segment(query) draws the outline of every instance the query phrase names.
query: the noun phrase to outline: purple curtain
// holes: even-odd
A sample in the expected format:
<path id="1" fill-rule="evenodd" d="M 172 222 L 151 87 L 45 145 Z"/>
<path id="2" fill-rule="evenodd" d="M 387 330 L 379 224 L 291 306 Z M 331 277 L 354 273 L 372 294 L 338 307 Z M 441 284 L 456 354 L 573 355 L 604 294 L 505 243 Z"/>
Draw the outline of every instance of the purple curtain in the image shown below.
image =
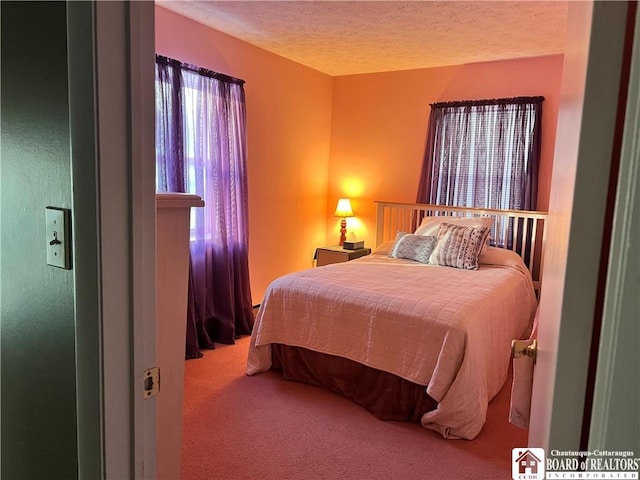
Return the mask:
<path id="1" fill-rule="evenodd" d="M 533 210 L 536 204 L 538 171 L 540 158 L 542 105 L 543 97 L 519 97 L 507 99 L 438 103 L 432 104 L 424 159 L 417 196 L 417 202 L 457 206 Z"/>
<path id="2" fill-rule="evenodd" d="M 202 197 L 206 207 L 191 209 L 191 259 L 189 281 L 186 358 L 196 358 L 201 356 L 200 348 L 214 348 L 214 342 L 232 344 L 240 335 L 252 333 L 253 318 L 248 269 L 248 218 L 246 152 L 246 114 L 243 81 L 160 56 L 156 60 L 156 128 L 157 190 L 193 193 Z"/>
<path id="3" fill-rule="evenodd" d="M 538 175 L 541 147 L 541 126 L 543 97 L 518 97 L 491 100 L 433 103 L 431 107 L 425 154 L 418 187 L 417 202 L 443 205 L 500 209 L 536 210 Z M 506 231 L 493 233 L 494 241 L 502 244 L 508 236 Z"/>

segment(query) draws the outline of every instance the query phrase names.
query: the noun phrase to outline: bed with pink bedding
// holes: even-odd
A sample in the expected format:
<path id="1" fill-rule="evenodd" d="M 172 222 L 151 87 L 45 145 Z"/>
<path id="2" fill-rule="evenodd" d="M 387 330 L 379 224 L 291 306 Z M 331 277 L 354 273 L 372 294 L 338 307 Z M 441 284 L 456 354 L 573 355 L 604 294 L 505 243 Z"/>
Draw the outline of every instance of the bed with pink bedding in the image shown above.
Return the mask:
<path id="1" fill-rule="evenodd" d="M 519 254 L 509 249 L 484 246 L 476 269 L 456 268 L 389 256 L 394 241 L 386 241 L 370 255 L 352 261 L 296 272 L 277 279 L 269 286 L 257 315 L 248 356 L 247 373 L 252 375 L 274 368 L 292 372 L 289 378 L 329 388 L 355 400 L 381 418 L 414 420 L 448 438 L 473 439 L 481 430 L 486 418 L 488 403 L 501 389 L 506 379 L 510 360 L 512 339 L 522 338 L 530 328 L 537 303 L 532 275 Z M 395 404 L 390 413 L 376 412 L 380 402 Z"/>

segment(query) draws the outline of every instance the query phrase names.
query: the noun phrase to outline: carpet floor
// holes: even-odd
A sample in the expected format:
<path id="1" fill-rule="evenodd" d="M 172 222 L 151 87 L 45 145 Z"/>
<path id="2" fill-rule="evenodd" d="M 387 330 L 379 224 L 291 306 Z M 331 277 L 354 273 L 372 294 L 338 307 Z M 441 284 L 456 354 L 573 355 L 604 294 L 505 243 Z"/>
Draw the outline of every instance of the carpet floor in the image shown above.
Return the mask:
<path id="1" fill-rule="evenodd" d="M 511 478 L 511 449 L 527 446 L 527 431 L 508 424 L 510 380 L 490 405 L 487 421 L 480 435 L 473 440 L 445 440 L 438 434 L 416 424 L 381 421 L 356 404 L 324 389 L 284 380 L 276 372 L 266 372 L 248 378 L 245 373 L 249 337 L 244 337 L 232 346 L 217 345 L 215 350 L 204 351 L 203 358 L 186 361 L 183 442 L 181 465 L 183 480 L 204 480 L 267 479 L 271 480 L 344 479 L 368 480 L 417 479 L 450 480 L 507 480 Z"/>

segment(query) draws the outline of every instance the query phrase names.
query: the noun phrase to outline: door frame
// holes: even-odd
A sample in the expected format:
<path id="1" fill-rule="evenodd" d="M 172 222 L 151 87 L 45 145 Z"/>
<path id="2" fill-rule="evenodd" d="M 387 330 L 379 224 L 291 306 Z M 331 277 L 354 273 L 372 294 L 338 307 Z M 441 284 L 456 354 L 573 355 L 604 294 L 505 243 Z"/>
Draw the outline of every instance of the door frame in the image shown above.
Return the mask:
<path id="1" fill-rule="evenodd" d="M 77 2 L 67 1 L 67 20 L 71 156 L 73 195 L 74 276 L 75 288 L 77 418 L 79 478 L 130 478 L 151 479 L 155 477 L 155 398 L 143 399 L 143 370 L 155 365 L 155 190 L 154 91 L 154 2 Z"/>
<path id="2" fill-rule="evenodd" d="M 600 289 L 600 262 L 602 246 L 610 232 L 604 230 L 609 178 L 615 146 L 619 99 L 624 62 L 623 58 L 628 9 L 627 2 L 569 2 L 567 41 L 556 141 L 544 265 L 545 274 L 540 296 L 537 362 L 534 377 L 528 446 L 571 451 L 580 451 L 587 390 L 592 332 L 598 309 L 596 303 Z"/>
<path id="3" fill-rule="evenodd" d="M 640 8 L 636 13 L 625 125 L 613 219 L 609 265 L 600 340 L 588 445 L 589 450 L 604 449 L 612 451 L 628 449 L 640 452 L 640 418 L 638 410 L 640 403 L 640 365 L 637 354 L 637 341 L 640 337 L 637 316 L 640 309 L 637 280 L 640 276 Z"/>

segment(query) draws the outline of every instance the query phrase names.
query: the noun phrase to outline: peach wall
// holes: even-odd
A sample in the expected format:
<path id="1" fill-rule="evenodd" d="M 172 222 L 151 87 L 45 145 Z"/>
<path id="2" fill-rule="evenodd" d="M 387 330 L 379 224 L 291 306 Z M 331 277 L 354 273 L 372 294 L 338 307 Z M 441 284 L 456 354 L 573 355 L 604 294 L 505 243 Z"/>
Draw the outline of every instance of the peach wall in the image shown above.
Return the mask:
<path id="1" fill-rule="evenodd" d="M 310 267 L 315 248 L 326 243 L 326 203 L 332 99 L 332 78 L 326 75 L 236 39 L 156 5 L 156 53 L 244 79 L 247 105 L 250 257 L 250 278 L 254 303 L 260 303 L 266 287 L 273 279 L 283 274 Z"/>
<path id="2" fill-rule="evenodd" d="M 253 301 L 259 303 L 268 284 L 280 275 L 310 267 L 315 247 L 339 242 L 339 219 L 332 216 L 338 197 L 351 196 L 356 217 L 348 220 L 348 230 L 373 247 L 375 231 L 375 200 L 414 202 L 423 155 L 430 104 L 439 101 L 531 95 L 544 95 L 542 160 L 539 187 L 539 209 L 547 209 L 563 57 L 555 56 L 427 69 L 335 77 L 331 77 L 204 26 L 156 5 L 156 52 L 174 58 L 246 80 L 248 143 L 250 270 Z"/>
<path id="3" fill-rule="evenodd" d="M 546 97 L 543 106 L 543 136 L 540 174 L 538 210 L 546 210 L 548 205 L 563 57 L 558 56 L 480 63 L 448 67 L 334 77 L 333 113 L 327 206 L 328 239 L 336 239 L 340 221 L 332 216 L 337 199 L 343 196 L 352 196 L 356 218 L 348 219 L 349 230 L 372 247 L 375 239 L 375 200 L 414 202 L 424 153 L 430 103 L 442 101 L 540 95 Z"/>

